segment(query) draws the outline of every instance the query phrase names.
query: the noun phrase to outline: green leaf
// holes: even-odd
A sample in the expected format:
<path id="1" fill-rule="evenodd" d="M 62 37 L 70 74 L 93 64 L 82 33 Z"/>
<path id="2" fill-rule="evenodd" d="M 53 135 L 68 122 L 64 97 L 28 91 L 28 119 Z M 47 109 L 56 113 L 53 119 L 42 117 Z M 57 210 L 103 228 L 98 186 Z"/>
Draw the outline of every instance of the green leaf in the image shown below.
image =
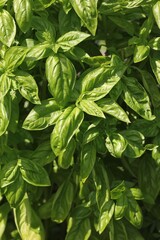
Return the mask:
<path id="1" fill-rule="evenodd" d="M 147 92 L 148 92 L 151 99 L 152 103 L 154 106 L 154 107 L 158 107 L 160 104 L 160 92 L 158 88 L 156 80 L 155 80 L 151 74 L 147 71 L 141 70 L 140 72 L 142 76 L 143 84 Z"/>
<path id="2" fill-rule="evenodd" d="M 32 208 L 29 200 L 27 194 L 26 194 L 22 201 L 17 207 L 13 209 L 14 213 L 14 218 L 16 225 L 18 231 L 20 235 L 22 240 L 44 240 L 45 238 L 44 229 L 41 220 Z"/>
<path id="3" fill-rule="evenodd" d="M 95 35 L 97 27 L 97 20 L 98 16 L 97 9 L 97 0 L 87 0 L 89 1 L 81 0 L 70 0 L 71 3 L 75 11 L 82 21 L 83 23 L 93 35 Z"/>
<path id="4" fill-rule="evenodd" d="M 106 146 L 111 155 L 117 158 L 121 158 L 121 157 L 127 146 L 127 143 L 125 139 L 121 134 L 117 133 L 113 133 L 113 134 L 107 136 L 106 141 Z"/>
<path id="5" fill-rule="evenodd" d="M 7 203 L 5 203 L 1 205 L 0 208 L 0 238 L 2 239 L 4 238 L 2 238 L 7 224 L 8 214 L 10 210 L 9 204 Z"/>
<path id="6" fill-rule="evenodd" d="M 98 106 L 102 109 L 102 111 L 124 122 L 129 123 L 130 123 L 130 121 L 127 114 L 126 113 L 120 105 L 115 102 L 115 101 L 110 98 L 104 98 L 102 99 L 97 102 Z"/>
<path id="7" fill-rule="evenodd" d="M 81 157 L 80 164 L 80 177 L 84 183 L 86 180 L 89 176 L 94 166 L 96 159 L 96 147 L 94 143 L 92 142 L 84 145 L 82 145 Z"/>
<path id="8" fill-rule="evenodd" d="M 124 18 L 120 17 L 116 17 L 115 15 L 113 16 L 109 16 L 109 19 L 121 28 L 130 35 L 133 36 L 135 31 L 135 29 L 134 25 L 130 20 L 129 22 L 126 18 L 122 17 Z"/>
<path id="9" fill-rule="evenodd" d="M 60 10 L 58 18 L 59 20 L 59 30 L 61 34 L 62 35 L 70 31 L 80 31 L 81 29 L 81 22 L 79 18 L 73 9 L 71 10 L 66 14 L 64 10 Z"/>
<path id="10" fill-rule="evenodd" d="M 8 94 L 3 97 L 5 98 L 0 99 L 0 136 L 4 134 L 7 129 L 7 128 L 9 124 L 11 113 L 11 99 L 9 94 Z"/>
<path id="11" fill-rule="evenodd" d="M 68 145 L 66 147 L 60 154 L 58 157 L 58 165 L 62 168 L 66 169 L 70 167 L 73 163 L 74 161 L 74 157 L 73 155 L 76 147 L 76 143 L 74 139 L 72 138 Z"/>
<path id="12" fill-rule="evenodd" d="M 53 98 L 49 98 L 51 99 L 43 100 L 41 103 L 41 105 L 38 105 L 33 108 L 26 118 L 23 124 L 23 128 L 27 129 L 28 130 L 41 130 L 47 128 L 47 127 L 55 124 L 62 113 L 62 110 L 59 109 L 59 107 L 56 102 Z"/>
<path id="13" fill-rule="evenodd" d="M 131 126 L 130 129 L 135 130 L 140 132 L 146 137 L 154 137 L 159 133 L 159 129 L 157 125 L 155 120 L 151 121 L 148 121 L 144 119 L 138 119 L 134 121 Z"/>
<path id="14" fill-rule="evenodd" d="M 94 102 L 90 100 L 87 100 L 83 99 L 78 103 L 78 107 L 83 111 L 90 115 L 98 117 L 105 118 L 105 116 L 102 111 L 100 107 Z"/>
<path id="15" fill-rule="evenodd" d="M 140 231 L 139 231 L 132 225 L 127 221 L 126 220 L 125 225 L 127 234 L 128 238 L 128 239 L 132 239 L 133 238 L 135 240 L 145 240 L 143 236 L 141 235 Z"/>
<path id="16" fill-rule="evenodd" d="M 19 204 L 23 198 L 25 193 L 26 188 L 25 187 L 25 183 L 20 174 L 18 172 L 18 177 L 16 177 L 16 178 L 10 185 L 9 184 L 5 190 L 5 196 L 11 207 L 16 208 Z"/>
<path id="17" fill-rule="evenodd" d="M 65 181 L 58 189 L 54 196 L 52 206 L 51 215 L 51 219 L 56 222 L 59 223 L 63 222 L 65 220 L 69 213 L 71 208 L 74 194 L 74 189 L 73 184 L 69 181 Z"/>
<path id="18" fill-rule="evenodd" d="M 89 34 L 83 32 L 77 31 L 70 31 L 66 33 L 59 38 L 58 39 L 56 42 L 57 46 L 61 48 L 64 52 L 69 50 L 73 47 L 77 45 L 84 40 L 90 36 Z"/>
<path id="19" fill-rule="evenodd" d="M 16 27 L 15 22 L 13 18 L 10 14 L 9 12 L 4 9 L 1 9 L 0 12 L 0 41 L 4 44 L 9 47 L 11 46 L 14 40 L 16 33 Z"/>
<path id="20" fill-rule="evenodd" d="M 52 22 L 50 22 L 45 16 L 37 17 L 39 16 L 34 16 L 32 21 L 32 25 L 35 30 L 36 28 L 36 36 L 39 41 L 43 43 L 44 42 L 46 42 L 52 44 L 55 42 L 55 38 L 56 34 L 55 28 Z"/>
<path id="21" fill-rule="evenodd" d="M 152 120 L 156 117 L 154 116 L 153 116 L 151 112 L 150 101 L 148 96 L 145 90 L 141 84 L 139 83 L 137 79 L 130 77 L 126 78 L 124 78 L 124 85 L 125 83 L 123 90 L 124 96 L 124 100 L 128 106 L 134 110 L 136 112 L 142 117 L 147 120 Z"/>
<path id="22" fill-rule="evenodd" d="M 128 203 L 126 193 L 125 191 L 122 195 L 121 193 L 121 196 L 116 200 L 115 211 L 114 213 L 116 221 L 117 220 L 119 220 L 124 217 L 127 206 L 128 208 Z"/>
<path id="23" fill-rule="evenodd" d="M 17 177 L 18 168 L 18 164 L 17 166 L 16 161 L 10 161 L 9 163 L 5 164 L 1 171 L 0 182 L 1 188 L 3 188 L 13 183 Z"/>
<path id="24" fill-rule="evenodd" d="M 157 1 L 153 6 L 152 8 L 154 17 L 158 27 L 160 30 L 160 14 L 159 16 L 160 8 L 160 1 Z"/>
<path id="25" fill-rule="evenodd" d="M 80 220 L 72 217 L 71 218 L 70 216 L 68 225 L 67 234 L 65 240 L 75 240 L 76 238 L 80 240 L 88 240 L 90 238 L 91 234 L 91 226 L 89 218 L 85 218 Z"/>
<path id="26" fill-rule="evenodd" d="M 3 7 L 7 1 L 8 0 L 0 0 L 0 7 Z"/>
<path id="27" fill-rule="evenodd" d="M 157 197 L 159 193 L 160 189 L 160 185 L 159 183 L 160 179 L 159 175 L 160 176 L 159 166 L 157 166 L 157 165 L 154 159 L 153 159 L 148 155 L 145 156 L 145 157 L 141 159 L 138 169 L 138 182 L 143 195 L 144 199 L 143 201 L 152 205 L 154 204 Z"/>
<path id="28" fill-rule="evenodd" d="M 15 14 L 16 21 L 18 25 L 21 30 L 21 31 L 25 33 L 30 29 L 32 20 L 32 1 L 30 0 L 13 0 L 13 6 Z"/>
<path id="29" fill-rule="evenodd" d="M 84 116 L 83 112 L 78 108 L 74 106 L 69 106 L 71 107 L 67 107 L 58 120 L 53 131 L 51 135 L 51 146 L 54 153 L 58 156 L 61 152 L 61 151 L 65 149 L 78 129 L 80 126 L 83 120 Z"/>
<path id="30" fill-rule="evenodd" d="M 19 92 L 20 92 L 22 96 L 31 102 L 35 104 L 40 104 L 40 100 L 38 94 L 38 87 L 36 82 L 33 77 L 33 76 L 28 73 L 24 71 L 19 70 L 17 71 L 16 72 L 15 79 L 17 83 Z"/>
<path id="31" fill-rule="evenodd" d="M 8 77 L 6 73 L 5 73 L 1 75 L 0 78 L 0 99 L 2 99 L 8 92 L 10 88 L 11 84 L 11 78 L 9 76 Z"/>
<path id="32" fill-rule="evenodd" d="M 128 202 L 127 207 L 125 212 L 125 216 L 131 224 L 135 226 L 137 228 L 141 228 L 142 224 L 143 218 L 141 211 L 141 209 L 138 204 L 136 200 L 132 199 L 128 199 Z"/>
<path id="33" fill-rule="evenodd" d="M 100 212 L 106 202 L 108 202 L 110 197 L 110 189 L 108 175 L 103 165 L 99 163 L 96 162 L 95 166 L 93 170 L 93 178 L 96 190 L 96 200 L 98 207 L 98 208 Z"/>
<path id="34" fill-rule="evenodd" d="M 46 74 L 49 84 L 49 89 L 51 93 L 57 102 L 60 106 L 65 106 L 69 100 L 70 98 L 71 93 L 73 90 L 75 83 L 76 77 L 76 73 L 75 69 L 73 65 L 68 58 L 65 57 L 65 55 L 61 54 L 57 55 L 51 56 L 47 59 L 46 64 Z"/>
<path id="35" fill-rule="evenodd" d="M 129 240 L 126 230 L 125 225 L 122 221 L 114 221 L 114 234 L 113 239 L 110 240 Z"/>
<path id="36" fill-rule="evenodd" d="M 137 63 L 142 61 L 148 57 L 150 51 L 150 47 L 149 46 L 141 45 L 137 45 L 135 46 L 134 55 L 134 63 Z"/>
<path id="37" fill-rule="evenodd" d="M 88 129 L 87 130 L 84 134 L 83 139 L 83 144 L 86 144 L 91 142 L 96 139 L 99 135 L 100 133 L 99 129 L 93 126 L 94 127 L 92 127 Z"/>
<path id="38" fill-rule="evenodd" d="M 160 50 L 160 37 L 155 37 L 157 38 L 152 38 L 149 42 L 150 49 L 151 48 L 155 50 Z"/>
<path id="39" fill-rule="evenodd" d="M 106 202 L 100 212 L 98 220 L 98 226 L 96 227 L 96 231 L 100 232 L 98 233 L 101 234 L 103 232 L 109 223 L 114 213 L 114 205 L 115 205 L 113 201 L 111 200 L 107 202 Z"/>
<path id="40" fill-rule="evenodd" d="M 28 159 L 23 158 L 18 160 L 18 165 L 20 166 L 20 170 L 22 175 L 22 177 L 25 181 L 34 186 L 50 186 L 50 180 L 48 176 L 48 174 L 44 168 L 40 165 L 38 163 L 34 163 L 34 162 Z"/>
<path id="41" fill-rule="evenodd" d="M 150 57 L 150 64 L 153 72 L 155 76 L 158 83 L 159 85 L 160 83 L 160 62 L 158 54 L 157 55 L 153 55 L 153 57 Z"/>
<path id="42" fill-rule="evenodd" d="M 124 155 L 131 158 L 137 158 L 141 156 L 145 151 L 145 149 L 143 145 L 144 145 L 144 138 L 143 134 L 139 132 L 136 130 L 125 130 L 121 132 L 122 135 L 125 139 L 127 143 L 127 146 L 124 152 Z"/>
<path id="43" fill-rule="evenodd" d="M 10 71 L 12 71 L 16 68 L 21 65 L 25 58 L 27 51 L 28 51 L 27 48 L 19 46 L 12 46 L 14 47 L 10 47 L 6 52 L 4 56 L 5 64 L 5 68 Z"/>

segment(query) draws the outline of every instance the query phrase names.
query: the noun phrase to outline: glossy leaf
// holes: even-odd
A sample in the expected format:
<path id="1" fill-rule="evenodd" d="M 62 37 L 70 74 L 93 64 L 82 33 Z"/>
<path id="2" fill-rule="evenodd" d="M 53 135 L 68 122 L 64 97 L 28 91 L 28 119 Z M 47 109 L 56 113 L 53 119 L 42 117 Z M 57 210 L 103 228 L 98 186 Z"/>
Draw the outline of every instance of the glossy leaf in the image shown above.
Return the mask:
<path id="1" fill-rule="evenodd" d="M 117 158 L 120 158 L 123 153 L 125 150 L 127 146 L 127 143 L 125 139 L 122 135 L 117 133 L 113 133 L 112 135 L 108 135 L 106 139 L 106 146 L 111 155 Z"/>
<path id="2" fill-rule="evenodd" d="M 56 222 L 59 223 L 63 222 L 68 215 L 71 207 L 72 205 L 73 198 L 74 194 L 74 190 L 73 185 L 70 181 L 67 181 L 63 183 L 62 184 L 58 189 L 54 196 L 52 205 L 51 214 L 51 219 Z M 64 200 L 65 198 L 65 202 Z"/>
<path id="3" fill-rule="evenodd" d="M 130 121 L 127 114 L 126 113 L 120 105 L 110 98 L 104 98 L 102 99 L 97 102 L 98 106 L 100 106 L 103 112 L 107 113 L 107 114 L 111 115 L 120 120 L 127 123 L 130 123 Z"/>
<path id="4" fill-rule="evenodd" d="M 89 176 L 94 166 L 96 159 L 96 148 L 94 143 L 92 141 L 91 143 L 85 144 L 82 149 L 81 154 L 80 171 L 80 177 L 84 183 L 86 180 Z"/>
<path id="5" fill-rule="evenodd" d="M 48 174 L 44 168 L 40 165 L 38 163 L 34 163 L 34 162 L 28 159 L 23 158 L 18 160 L 18 165 L 19 165 L 22 176 L 23 179 L 30 184 L 34 186 L 50 186 L 50 180 L 48 176 Z"/>
<path id="6" fill-rule="evenodd" d="M 17 177 L 18 169 L 18 165 L 17 167 L 16 161 L 12 161 L 8 163 L 2 168 L 1 173 L 0 179 L 1 183 L 0 182 L 1 188 L 3 188 L 13 183 Z"/>
<path id="7" fill-rule="evenodd" d="M 26 32 L 30 29 L 32 20 L 32 1 L 30 0 L 13 0 L 13 6 L 15 14 L 16 21 L 18 25 L 21 30 L 21 31 L 25 33 Z"/>
<path id="8" fill-rule="evenodd" d="M 114 211 L 114 203 L 111 199 L 111 201 L 105 203 L 99 215 L 98 222 L 98 226 L 96 227 L 96 231 L 98 231 L 100 235 L 103 232 L 109 223 L 113 215 Z"/>
<path id="9" fill-rule="evenodd" d="M 152 11 L 153 9 L 153 14 L 158 27 L 160 30 L 160 18 L 159 14 L 160 10 L 160 1 L 157 1 L 153 6 Z"/>
<path id="10" fill-rule="evenodd" d="M 9 124 L 11 112 L 11 102 L 10 95 L 8 94 L 3 97 L 5 98 L 0 99 L 0 136 L 4 134 L 7 129 L 7 128 Z"/>
<path id="11" fill-rule="evenodd" d="M 154 38 L 149 41 L 149 45 L 152 49 L 156 50 L 160 50 L 160 37 L 155 37 L 157 38 Z"/>
<path id="12" fill-rule="evenodd" d="M 128 130 L 121 132 L 122 135 L 125 139 L 127 143 L 127 146 L 124 152 L 124 155 L 128 157 L 135 158 L 139 157 L 145 152 L 144 143 L 144 138 L 143 134 L 135 130 Z"/>
<path id="13" fill-rule="evenodd" d="M 89 34 L 83 32 L 77 31 L 72 31 L 68 32 L 63 35 L 59 38 L 58 39 L 56 42 L 57 46 L 61 48 L 63 51 L 67 51 L 71 49 L 73 47 L 77 45 L 84 40 L 90 36 Z"/>
<path id="14" fill-rule="evenodd" d="M 46 42 L 53 44 L 55 42 L 55 38 L 56 34 L 54 25 L 45 17 L 41 16 L 42 17 L 34 16 L 32 21 L 32 25 L 35 30 L 36 28 L 36 36 L 39 41 L 43 43 L 43 42 L 47 41 Z"/>
<path id="15" fill-rule="evenodd" d="M 16 32 L 16 27 L 15 22 L 13 18 L 10 14 L 9 12 L 4 9 L 1 9 L 0 12 L 0 41 L 4 44 L 9 47 L 11 46 L 15 38 Z"/>
<path id="16" fill-rule="evenodd" d="M 62 112 L 54 99 L 50 98 L 41 102 L 41 105 L 35 106 L 28 115 L 23 124 L 23 128 L 30 130 L 41 130 L 47 128 L 47 127 L 55 124 L 62 113 Z M 45 112 L 44 110 L 45 108 Z"/>
<path id="17" fill-rule="evenodd" d="M 12 207 L 16 208 L 23 198 L 25 193 L 25 189 L 26 190 L 24 181 L 19 173 L 18 172 L 18 177 L 14 180 L 15 181 L 11 183 L 13 184 L 8 185 L 5 191 L 5 196 L 11 207 Z"/>
<path id="18" fill-rule="evenodd" d="M 137 63 L 142 61 L 147 58 L 149 54 L 150 48 L 149 46 L 141 45 L 137 45 L 135 46 L 134 55 L 134 63 Z"/>
<path id="19" fill-rule="evenodd" d="M 74 1 L 75 0 L 70 0 L 71 3 L 75 11 L 82 21 L 83 23 L 93 35 L 95 35 L 97 27 L 97 19 L 98 15 L 97 10 L 97 0 L 87 0 L 89 1 L 81 0 L 83 1 L 78 0 Z"/>
<path id="20" fill-rule="evenodd" d="M 31 102 L 35 104 L 40 104 L 40 102 L 38 94 L 38 87 L 35 80 L 34 79 L 30 74 L 24 71 L 17 70 L 15 78 L 18 86 L 18 89 L 22 96 Z"/>
<path id="21" fill-rule="evenodd" d="M 20 66 L 25 58 L 27 51 L 28 50 L 24 47 L 16 46 L 12 46 L 14 47 L 10 47 L 6 52 L 4 57 L 5 63 L 5 65 L 6 69 L 12 71 L 19 66 Z"/>
<path id="22" fill-rule="evenodd" d="M 40 240 L 44 240 L 45 238 L 44 229 L 42 223 L 40 219 L 31 206 L 28 196 L 26 194 L 21 203 L 15 208 L 14 209 L 14 217 L 17 228 L 22 240 L 33 240 L 31 239 Z"/>
<path id="23" fill-rule="evenodd" d="M 160 83 L 160 61 L 158 55 L 153 56 L 155 57 L 150 57 L 150 62 L 152 70 L 155 76 L 158 83 L 159 85 Z"/>
<path id="24" fill-rule="evenodd" d="M 72 138 L 68 145 L 66 147 L 60 154 L 58 157 L 58 162 L 59 166 L 65 169 L 69 168 L 73 163 L 74 161 L 74 152 L 76 147 L 76 143 L 74 139 L 75 138 Z"/>
<path id="25" fill-rule="evenodd" d="M 75 69 L 73 65 L 68 58 L 65 57 L 65 55 L 60 54 L 58 55 L 51 56 L 47 59 L 46 64 L 46 74 L 49 84 L 49 89 L 51 93 L 57 102 L 60 106 L 65 106 L 68 101 L 69 101 L 70 97 L 70 95 L 75 85 L 76 73 Z"/>
<path id="26" fill-rule="evenodd" d="M 51 135 L 51 145 L 53 152 L 57 155 L 58 155 L 62 152 L 61 151 L 65 149 L 80 126 L 83 120 L 84 116 L 83 112 L 78 108 L 73 106 L 71 106 L 65 109 L 65 110 L 58 120 L 53 131 Z"/>
<path id="27" fill-rule="evenodd" d="M 7 203 L 5 203 L 1 205 L 0 208 L 0 238 L 2 239 L 5 229 L 7 224 L 8 214 L 10 210 L 9 204 Z"/>
<path id="28" fill-rule="evenodd" d="M 124 100 L 128 106 L 134 110 L 136 112 L 142 117 L 147 120 L 152 120 L 155 118 L 152 114 L 151 111 L 149 98 L 145 90 L 141 84 L 134 78 L 125 78 L 124 81 L 125 85 L 124 86 Z"/>
<path id="29" fill-rule="evenodd" d="M 100 107 L 94 102 L 90 100 L 87 100 L 83 99 L 79 102 L 78 106 L 79 106 L 81 110 L 90 115 L 102 118 L 105 118 L 105 116 L 102 111 Z"/>
<path id="30" fill-rule="evenodd" d="M 116 201 L 115 209 L 114 216 L 115 214 L 115 219 L 118 220 L 122 219 L 124 217 L 127 206 L 128 208 L 128 203 L 126 195 L 126 193 L 123 193 Z"/>
<path id="31" fill-rule="evenodd" d="M 0 99 L 4 97 L 6 95 L 10 88 L 11 84 L 11 79 L 7 76 L 8 75 L 4 73 L 4 75 L 3 73 L 0 77 Z"/>

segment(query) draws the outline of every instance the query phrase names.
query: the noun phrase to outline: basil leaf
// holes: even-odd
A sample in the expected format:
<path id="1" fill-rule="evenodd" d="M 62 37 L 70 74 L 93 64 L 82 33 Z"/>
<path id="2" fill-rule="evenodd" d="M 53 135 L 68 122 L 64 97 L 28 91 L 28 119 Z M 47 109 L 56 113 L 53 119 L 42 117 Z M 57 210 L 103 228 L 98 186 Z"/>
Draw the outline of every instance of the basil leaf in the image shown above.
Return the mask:
<path id="1" fill-rule="evenodd" d="M 10 14 L 9 12 L 4 9 L 1 9 L 0 12 L 0 41 L 4 44 L 9 47 L 11 46 L 14 40 L 16 33 L 16 27 L 15 22 L 13 18 Z"/>
<path id="2" fill-rule="evenodd" d="M 72 204 L 74 192 L 73 184 L 69 181 L 65 181 L 58 189 L 54 196 L 52 206 L 51 215 L 51 219 L 56 222 L 60 223 L 64 221 L 68 215 L 69 212 Z M 64 200 L 65 198 L 65 202 Z"/>
<path id="3" fill-rule="evenodd" d="M 32 1 L 30 0 L 13 0 L 13 6 L 15 14 L 16 21 L 18 25 L 21 30 L 21 31 L 25 33 L 30 29 L 32 20 Z"/>
<path id="4" fill-rule="evenodd" d="M 154 54 L 153 57 L 150 57 L 150 64 L 153 72 L 155 76 L 158 83 L 159 85 L 160 83 L 160 63 L 158 55 Z"/>
<path id="5" fill-rule="evenodd" d="M 81 22 L 79 18 L 73 9 L 71 10 L 66 14 L 64 10 L 60 10 L 58 18 L 59 20 L 59 30 L 61 34 L 62 35 L 70 31 L 80 31 L 81 29 Z"/>
<path id="6" fill-rule="evenodd" d="M 70 167 L 73 163 L 74 161 L 74 157 L 73 155 L 76 147 L 76 143 L 74 139 L 72 138 L 68 145 L 66 147 L 60 154 L 58 157 L 58 165 L 63 168 L 66 169 Z"/>
<path id="7" fill-rule="evenodd" d="M 7 128 L 9 124 L 11 113 L 11 99 L 9 94 L 5 95 L 1 100 L 0 98 L 0 136 L 4 134 L 7 129 Z"/>
<path id="8" fill-rule="evenodd" d="M 102 111 L 100 107 L 94 102 L 90 100 L 88 100 L 82 99 L 78 104 L 79 108 L 83 111 L 90 115 L 98 117 L 105 118 L 105 116 Z"/>
<path id="9" fill-rule="evenodd" d="M 115 214 L 115 219 L 118 220 L 122 219 L 124 217 L 127 206 L 128 208 L 128 203 L 126 195 L 126 193 L 123 193 L 116 201 L 115 209 L 114 216 Z"/>
<path id="10" fill-rule="evenodd" d="M 40 104 L 40 102 L 38 94 L 38 87 L 35 80 L 34 79 L 30 74 L 24 71 L 23 71 L 17 70 L 19 71 L 16 71 L 15 79 L 17 83 L 19 92 L 20 92 L 22 96 L 31 102 L 35 104 Z"/>
<path id="11" fill-rule="evenodd" d="M 144 143 L 144 139 L 145 141 L 143 134 L 139 132 L 136 130 L 125 130 L 121 132 L 122 135 L 125 139 L 127 143 L 128 143 L 126 148 L 124 152 L 124 155 L 131 158 L 136 158 L 141 156 L 145 152 Z"/>
<path id="12" fill-rule="evenodd" d="M 157 38 L 153 38 L 149 41 L 149 45 L 152 49 L 156 50 L 160 50 L 160 37 L 155 37 Z"/>
<path id="13" fill-rule="evenodd" d="M 2 239 L 7 223 L 8 218 L 8 214 L 10 210 L 9 204 L 7 203 L 5 203 L 1 205 L 0 208 L 0 238 Z"/>
<path id="14" fill-rule="evenodd" d="M 14 218 L 16 225 L 18 231 L 20 235 L 23 240 L 27 239 L 30 240 L 34 239 L 35 240 L 41 240 L 45 238 L 44 229 L 42 223 L 40 219 L 31 206 L 30 202 L 28 198 L 27 194 L 26 194 L 21 202 L 17 207 L 13 209 L 14 213 Z"/>
<path id="15" fill-rule="evenodd" d="M 44 168 L 40 165 L 38 163 L 34 163 L 34 162 L 28 159 L 23 158 L 18 160 L 18 165 L 19 165 L 22 176 L 23 179 L 30 184 L 34 186 L 50 186 L 50 180 L 48 176 L 48 174 Z"/>
<path id="16" fill-rule="evenodd" d="M 89 176 L 94 166 L 96 159 L 96 147 L 94 143 L 92 142 L 93 143 L 89 143 L 82 146 L 81 156 L 80 165 L 80 177 L 84 183 L 86 180 Z"/>
<path id="17" fill-rule="evenodd" d="M 51 135 L 51 146 L 54 153 L 58 156 L 61 152 L 61 151 L 65 149 L 78 129 L 80 126 L 83 120 L 84 116 L 83 112 L 78 108 L 74 106 L 69 106 L 71 107 L 66 108 L 58 120 L 53 131 Z"/>
<path id="18" fill-rule="evenodd" d="M 111 199 L 110 201 L 106 202 L 101 210 L 99 214 L 98 223 L 96 227 L 96 232 L 97 230 L 100 235 L 105 229 L 109 223 L 113 215 L 114 211 L 114 203 Z"/>
<path id="19" fill-rule="evenodd" d="M 150 48 L 149 46 L 141 45 L 137 45 L 135 46 L 134 55 L 134 63 L 137 63 L 142 61 L 147 58 L 149 54 Z"/>
<path id="20" fill-rule="evenodd" d="M 130 78 L 124 78 L 124 85 L 125 83 L 123 90 L 124 96 L 124 100 L 129 107 L 131 108 L 136 112 L 142 117 L 147 120 L 152 120 L 156 117 L 152 115 L 151 110 L 149 98 L 145 90 L 141 84 L 137 81 L 137 79 L 129 77 Z"/>
<path id="21" fill-rule="evenodd" d="M 102 109 L 102 111 L 113 116 L 122 121 L 128 123 L 130 123 L 130 121 L 127 114 L 126 113 L 121 107 L 122 106 L 118 106 L 120 105 L 118 104 L 113 100 L 109 98 L 104 98 L 102 99 L 97 102 L 98 106 Z"/>
<path id="22" fill-rule="evenodd" d="M 83 23 L 93 35 L 95 35 L 97 27 L 97 20 L 98 16 L 97 9 L 97 0 L 87 0 L 89 1 L 81 0 L 83 1 L 77 0 L 70 0 L 71 3 L 74 9 L 77 14 L 81 19 Z"/>
<path id="23" fill-rule="evenodd" d="M 55 40 L 56 32 L 54 26 L 47 18 L 43 16 L 39 17 L 38 16 L 34 16 L 32 22 L 32 26 L 35 30 L 36 28 L 36 36 L 39 41 L 43 43 L 44 42 L 46 42 L 52 44 L 56 41 Z"/>
<path id="24" fill-rule="evenodd" d="M 160 1 L 157 1 L 153 6 L 152 8 L 154 17 L 158 27 L 160 30 L 160 18 L 159 14 L 160 10 Z"/>
<path id="25" fill-rule="evenodd" d="M 11 84 L 11 78 L 9 76 L 8 77 L 6 73 L 5 73 L 1 75 L 0 78 L 0 99 L 2 99 L 8 92 L 10 88 Z"/>
<path id="26" fill-rule="evenodd" d="M 70 31 L 66 33 L 59 38 L 58 39 L 56 42 L 57 46 L 61 48 L 63 51 L 67 51 L 71 49 L 73 47 L 77 45 L 84 40 L 90 36 L 89 34 L 83 32 L 77 31 Z"/>
<path id="27" fill-rule="evenodd" d="M 14 47 L 10 47 L 6 52 L 4 56 L 5 64 L 6 69 L 10 71 L 12 71 L 16 68 L 21 65 L 25 58 L 27 51 L 28 50 L 24 47 L 18 46 L 12 46 Z"/>
<path id="28" fill-rule="evenodd" d="M 17 177 L 18 168 L 18 164 L 17 166 L 16 161 L 12 161 L 10 162 L 5 165 L 4 166 L 1 171 L 0 179 L 0 183 L 2 189 L 3 188 L 13 183 Z"/>
<path id="29" fill-rule="evenodd" d="M 69 100 L 70 99 L 70 95 L 75 85 L 76 73 L 75 69 L 73 65 L 68 58 L 64 57 L 66 56 L 62 54 L 58 54 L 58 55 L 51 56 L 47 59 L 46 64 L 46 74 L 49 84 L 49 89 L 51 93 L 57 102 L 60 106 L 65 106 Z"/>
<path id="30" fill-rule="evenodd" d="M 121 157 L 127 146 L 127 143 L 125 139 L 122 135 L 117 133 L 113 133 L 113 134 L 107 136 L 106 141 L 106 146 L 111 155 L 117 158 L 121 158 Z"/>
<path id="31" fill-rule="evenodd" d="M 0 0 L 0 7 L 3 7 L 4 5 L 7 1 L 8 0 Z"/>
<path id="32" fill-rule="evenodd" d="M 62 113 L 62 112 L 54 99 L 50 98 L 51 99 L 43 100 L 41 103 L 41 105 L 35 106 L 28 115 L 25 120 L 22 127 L 28 130 L 41 130 L 47 128 L 47 127 L 55 124 Z M 44 110 L 45 108 L 45 112 Z"/>
<path id="33" fill-rule="evenodd" d="M 11 183 L 13 184 L 8 185 L 6 189 L 5 190 L 5 196 L 11 207 L 16 208 L 22 200 L 24 196 L 26 188 L 25 183 L 20 174 L 18 172 L 18 177 L 14 180 L 15 181 Z"/>

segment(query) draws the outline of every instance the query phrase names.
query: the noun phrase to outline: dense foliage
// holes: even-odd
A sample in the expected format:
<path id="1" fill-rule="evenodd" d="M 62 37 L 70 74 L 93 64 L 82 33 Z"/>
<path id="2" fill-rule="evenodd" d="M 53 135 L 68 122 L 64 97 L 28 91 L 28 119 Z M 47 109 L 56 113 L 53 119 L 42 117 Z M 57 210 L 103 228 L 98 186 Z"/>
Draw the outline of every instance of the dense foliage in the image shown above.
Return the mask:
<path id="1" fill-rule="evenodd" d="M 160 1 L 153 0 L 0 0 L 0 168 L 0 240 L 48 240 L 52 239 L 59 240 L 149 240 L 160 239 L 160 122 L 160 35 Z"/>

